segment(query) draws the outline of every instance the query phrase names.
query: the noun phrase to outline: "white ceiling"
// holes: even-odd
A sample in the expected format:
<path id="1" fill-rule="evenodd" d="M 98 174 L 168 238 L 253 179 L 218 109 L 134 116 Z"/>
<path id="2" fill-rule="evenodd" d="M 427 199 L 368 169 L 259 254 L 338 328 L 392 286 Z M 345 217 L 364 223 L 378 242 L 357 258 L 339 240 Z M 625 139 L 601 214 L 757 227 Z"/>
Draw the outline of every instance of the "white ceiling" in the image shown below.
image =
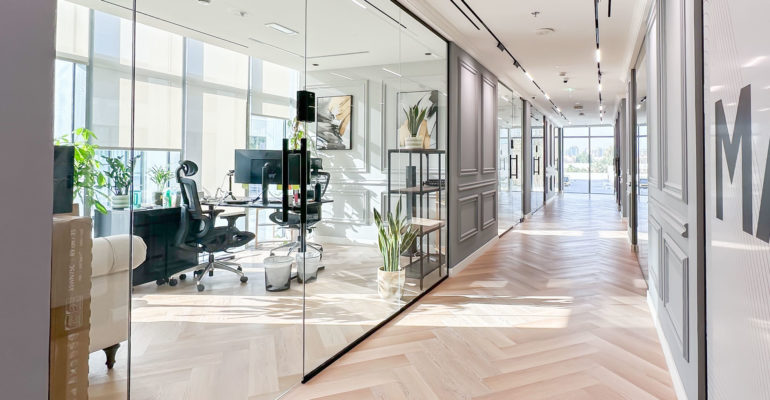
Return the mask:
<path id="1" fill-rule="evenodd" d="M 559 107 L 572 125 L 600 124 L 597 67 L 595 56 L 595 25 L 593 0 L 465 0 Z M 557 123 L 566 125 L 566 121 L 557 115 L 550 104 L 519 68 L 515 68 L 509 56 L 497 49 L 495 40 L 459 0 L 454 0 L 481 29 L 476 29 L 449 0 L 401 0 L 403 4 L 480 61 L 502 81 L 527 99 L 531 100 Z M 611 123 L 613 111 L 626 92 L 628 71 L 637 47 L 644 18 L 649 6 L 649 0 L 615 0 L 611 2 L 613 16 L 607 17 L 608 0 L 601 0 L 599 4 L 599 20 L 604 108 L 608 111 L 603 123 Z M 555 32 L 545 35 L 537 35 L 540 28 L 553 28 Z M 584 106 L 584 117 L 574 107 L 577 103 Z M 564 84 L 560 72 L 567 72 L 568 83 Z M 540 12 L 536 18 L 531 13 L 536 11 Z"/>
<path id="2" fill-rule="evenodd" d="M 447 58 L 445 43 L 389 0 L 350 1 L 344 0 L 212 0 L 207 4 L 198 0 L 137 0 L 137 20 L 142 23 L 226 48 L 301 71 L 322 70 L 385 65 L 397 70 L 399 62 L 421 62 Z M 130 19 L 133 0 L 69 0 L 88 7 Z M 295 31 L 292 36 L 267 27 L 268 23 L 276 23 Z"/>

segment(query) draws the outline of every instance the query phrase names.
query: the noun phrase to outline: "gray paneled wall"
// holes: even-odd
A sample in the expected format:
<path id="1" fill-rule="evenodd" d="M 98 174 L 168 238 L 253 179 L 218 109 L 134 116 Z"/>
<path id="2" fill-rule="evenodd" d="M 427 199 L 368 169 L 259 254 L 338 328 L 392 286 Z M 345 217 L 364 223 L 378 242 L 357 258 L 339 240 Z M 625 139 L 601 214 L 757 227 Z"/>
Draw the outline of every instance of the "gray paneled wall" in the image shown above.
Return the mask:
<path id="1" fill-rule="evenodd" d="M 530 115 L 531 113 L 531 106 L 530 102 L 525 100 L 523 108 L 522 133 L 522 176 L 523 180 L 522 184 L 523 198 L 523 214 L 526 216 L 532 212 L 532 203 L 531 199 L 532 183 L 532 150 L 531 146 L 532 134 L 532 127 Z"/>
<path id="2" fill-rule="evenodd" d="M 495 237 L 498 229 L 497 206 L 498 187 L 497 164 L 497 78 L 463 50 L 451 43 L 449 62 L 449 86 L 448 177 L 451 183 L 448 187 L 449 240 L 448 245 L 449 266 L 454 266 Z"/>

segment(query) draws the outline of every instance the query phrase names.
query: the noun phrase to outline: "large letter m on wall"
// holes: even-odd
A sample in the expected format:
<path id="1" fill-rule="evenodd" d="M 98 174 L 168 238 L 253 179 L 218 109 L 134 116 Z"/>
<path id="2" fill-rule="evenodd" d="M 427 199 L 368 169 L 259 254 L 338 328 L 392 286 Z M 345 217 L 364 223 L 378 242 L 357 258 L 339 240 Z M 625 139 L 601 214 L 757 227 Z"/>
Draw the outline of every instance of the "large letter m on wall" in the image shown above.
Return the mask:
<path id="1" fill-rule="evenodd" d="M 742 225 L 743 231 L 749 234 L 753 234 L 752 148 L 751 84 L 741 89 L 733 131 L 732 140 L 729 133 L 722 100 L 717 101 L 715 105 L 715 112 L 716 144 L 715 148 L 716 180 L 716 217 L 723 220 L 724 201 L 723 196 L 723 152 L 726 159 L 730 182 L 734 180 L 739 150 L 741 155 L 741 171 Z M 766 242 L 770 242 L 770 147 L 766 164 L 757 230 L 757 238 Z"/>
<path id="2" fill-rule="evenodd" d="M 716 101 L 715 110 L 716 145 L 716 217 L 723 220 L 723 151 L 725 154 L 731 184 L 734 178 L 739 149 L 741 150 L 742 199 L 742 211 L 743 231 L 749 234 L 753 234 L 752 183 L 751 163 L 752 157 L 751 134 L 751 84 L 741 89 L 734 126 L 732 141 L 730 138 L 722 100 Z"/>

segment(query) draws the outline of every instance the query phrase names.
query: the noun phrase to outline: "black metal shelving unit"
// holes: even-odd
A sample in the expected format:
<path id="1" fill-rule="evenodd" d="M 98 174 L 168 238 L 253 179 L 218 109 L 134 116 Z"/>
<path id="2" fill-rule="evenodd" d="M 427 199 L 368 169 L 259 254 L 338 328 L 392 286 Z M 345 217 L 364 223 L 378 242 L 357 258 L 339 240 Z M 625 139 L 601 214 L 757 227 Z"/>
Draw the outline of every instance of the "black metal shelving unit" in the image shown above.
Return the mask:
<path id="1" fill-rule="evenodd" d="M 390 213 L 393 196 L 401 196 L 405 195 L 412 199 L 420 199 L 406 202 L 413 207 L 408 207 L 412 225 L 419 228 L 417 251 L 408 253 L 409 263 L 404 267 L 407 279 L 419 279 L 420 291 L 424 289 L 424 278 L 437 269 L 442 277 L 441 267 L 446 264 L 447 257 L 442 251 L 442 228 L 447 224 L 442 212 L 442 198 L 446 189 L 446 180 L 445 171 L 442 167 L 442 158 L 446 154 L 445 150 L 431 149 L 388 149 L 388 160 L 387 206 Z M 416 171 L 416 181 L 409 186 L 399 187 L 394 188 L 392 176 L 394 172 L 392 161 L 394 154 L 406 154 L 409 160 L 408 167 L 420 166 Z M 430 234 L 437 234 L 438 243 L 435 254 L 430 252 Z M 430 198 L 434 192 L 438 202 L 438 210 L 431 215 Z M 430 166 L 432 157 L 436 159 L 438 168 L 435 176 L 431 176 Z M 434 180 L 438 185 L 427 185 L 426 181 Z M 414 164 L 417 157 L 417 165 Z"/>

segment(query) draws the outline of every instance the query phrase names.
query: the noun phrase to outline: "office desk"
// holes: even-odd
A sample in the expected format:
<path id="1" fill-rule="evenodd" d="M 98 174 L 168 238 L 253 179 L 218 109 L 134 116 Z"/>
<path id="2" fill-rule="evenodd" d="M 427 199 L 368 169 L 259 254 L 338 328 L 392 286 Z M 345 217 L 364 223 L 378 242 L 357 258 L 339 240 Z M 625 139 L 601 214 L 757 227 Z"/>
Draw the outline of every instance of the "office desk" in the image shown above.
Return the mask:
<path id="1" fill-rule="evenodd" d="M 261 209 L 282 210 L 283 206 L 280 201 L 272 201 L 265 205 L 260 199 L 254 202 L 242 203 L 230 203 L 217 199 L 209 199 L 207 200 L 201 200 L 200 205 L 209 207 L 209 210 L 213 210 L 216 208 L 239 208 L 260 210 Z M 322 199 L 319 201 L 310 200 L 306 202 L 308 207 L 317 206 L 333 202 L 333 199 Z M 299 204 L 293 205 L 295 204 L 290 203 L 290 211 L 297 213 L 299 213 L 301 208 Z M 256 219 L 256 223 L 253 231 L 258 237 L 259 215 L 257 212 Z M 254 241 L 255 245 L 259 243 L 257 236 Z"/>

